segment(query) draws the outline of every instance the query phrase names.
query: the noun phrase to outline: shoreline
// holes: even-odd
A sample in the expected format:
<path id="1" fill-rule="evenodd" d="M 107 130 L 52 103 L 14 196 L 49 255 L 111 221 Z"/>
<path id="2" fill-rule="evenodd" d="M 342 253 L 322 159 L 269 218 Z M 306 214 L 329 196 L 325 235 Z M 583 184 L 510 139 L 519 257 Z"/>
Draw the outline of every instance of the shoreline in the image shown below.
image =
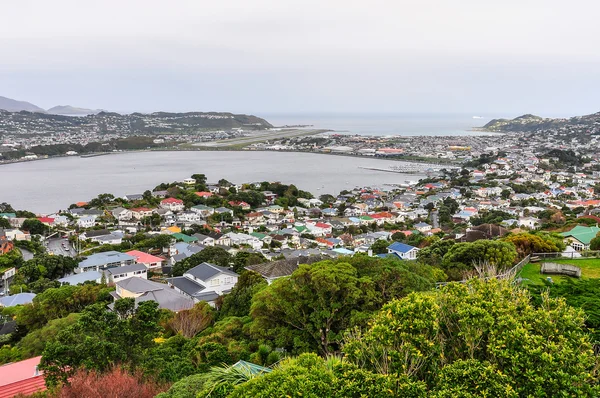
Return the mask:
<path id="1" fill-rule="evenodd" d="M 412 159 L 406 159 L 394 157 L 370 156 L 346 153 L 338 153 L 309 151 L 289 150 L 275 150 L 253 149 L 240 149 L 224 147 L 198 147 L 196 148 L 186 147 L 184 148 L 171 148 L 132 150 L 113 152 L 94 153 L 79 155 L 64 155 L 47 156 L 34 159 L 21 159 L 4 162 L 0 162 L 0 166 L 18 163 L 32 162 L 60 158 L 78 158 L 83 159 L 95 157 L 131 153 L 158 152 L 203 152 L 207 151 L 214 152 L 248 152 L 301 153 L 307 153 L 321 155 L 341 156 L 380 160 L 396 161 L 400 162 L 411 163 L 431 164 L 438 166 L 445 166 L 460 167 L 463 162 L 439 161 L 442 159 L 434 158 Z"/>

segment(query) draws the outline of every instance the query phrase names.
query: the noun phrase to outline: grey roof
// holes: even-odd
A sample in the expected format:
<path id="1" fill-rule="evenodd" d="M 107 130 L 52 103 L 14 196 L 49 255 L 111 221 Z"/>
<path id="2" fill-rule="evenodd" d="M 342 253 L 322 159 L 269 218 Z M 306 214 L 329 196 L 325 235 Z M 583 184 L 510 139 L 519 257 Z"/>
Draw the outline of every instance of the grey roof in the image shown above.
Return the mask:
<path id="1" fill-rule="evenodd" d="M 106 235 L 100 236 L 95 239 L 100 243 L 103 241 L 110 241 L 116 239 L 122 239 L 123 235 L 122 234 L 112 233 L 108 235 Z"/>
<path id="2" fill-rule="evenodd" d="M 22 305 L 31 303 L 36 294 L 32 293 L 19 293 L 17 294 L 0 298 L 0 306 L 9 307 L 18 305 Z"/>
<path id="3" fill-rule="evenodd" d="M 126 200 L 136 200 L 143 199 L 143 194 L 129 194 L 124 197 L 128 199 Z"/>
<path id="4" fill-rule="evenodd" d="M 94 270 L 89 271 L 64 277 L 57 280 L 62 284 L 65 283 L 71 285 L 77 285 L 84 282 L 89 281 L 96 281 L 102 277 L 102 273 Z"/>
<path id="5" fill-rule="evenodd" d="M 112 275 L 132 272 L 145 270 L 147 269 L 145 265 L 143 264 L 136 264 L 138 263 L 119 267 L 111 268 L 108 269 L 107 272 Z"/>
<path id="6" fill-rule="evenodd" d="M 228 275 L 239 276 L 234 272 L 229 270 L 229 269 L 205 262 L 185 272 L 203 281 L 209 280 L 218 274 L 223 273 Z"/>
<path id="7" fill-rule="evenodd" d="M 119 214 L 124 211 L 125 211 L 129 210 L 122 207 L 118 207 L 116 208 L 115 208 L 111 210 L 110 210 L 113 215 L 118 214 Z"/>
<path id="8" fill-rule="evenodd" d="M 111 234 L 111 231 L 107 229 L 103 229 L 99 230 L 93 230 L 85 231 L 84 233 L 86 237 L 86 238 L 90 238 L 95 237 L 109 235 Z"/>
<path id="9" fill-rule="evenodd" d="M 180 277 L 176 277 L 167 279 L 168 282 L 190 296 L 193 296 L 201 292 L 206 288 L 202 285 L 188 278 L 182 276 Z"/>
<path id="10" fill-rule="evenodd" d="M 135 257 L 132 256 L 125 253 L 121 253 L 116 251 L 109 251 L 107 252 L 97 253 L 89 256 L 84 260 L 79 263 L 79 267 L 82 268 L 93 266 L 101 266 L 110 263 L 125 261 L 129 261 L 130 260 L 135 261 Z"/>
<path id="11" fill-rule="evenodd" d="M 95 209 L 85 209 L 79 214 L 89 216 L 100 216 L 105 213 L 101 210 Z"/>
<path id="12" fill-rule="evenodd" d="M 115 284 L 133 293 L 143 293 L 165 289 L 169 289 L 168 285 L 136 277 L 131 277 L 118 282 Z"/>
<path id="13" fill-rule="evenodd" d="M 175 312 L 192 308 L 195 304 L 193 299 L 177 292 L 170 288 L 165 284 L 149 281 L 145 279 L 133 277 L 115 283 L 119 286 L 129 291 L 136 293 L 142 293 L 141 296 L 135 298 L 136 307 L 140 302 L 151 301 L 156 301 L 161 309 L 168 309 Z M 113 304 L 109 305 L 112 309 Z"/>
<path id="14" fill-rule="evenodd" d="M 214 239 L 209 236 L 198 233 L 197 233 L 193 235 L 194 237 L 198 238 L 199 241 L 203 241 L 207 239 Z"/>
<path id="15" fill-rule="evenodd" d="M 194 298 L 201 301 L 212 301 L 216 300 L 219 296 L 219 294 L 213 291 L 208 291 L 210 292 L 200 293 L 194 295 Z"/>

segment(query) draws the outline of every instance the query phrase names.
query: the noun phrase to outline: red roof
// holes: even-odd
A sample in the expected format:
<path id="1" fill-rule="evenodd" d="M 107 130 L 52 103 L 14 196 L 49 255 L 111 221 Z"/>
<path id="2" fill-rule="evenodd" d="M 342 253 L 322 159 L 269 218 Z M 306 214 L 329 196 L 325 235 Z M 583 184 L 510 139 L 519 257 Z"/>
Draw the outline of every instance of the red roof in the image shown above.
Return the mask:
<path id="1" fill-rule="evenodd" d="M 161 201 L 162 204 L 168 204 L 172 203 L 177 204 L 183 204 L 183 200 L 178 199 L 174 198 L 168 198 Z"/>
<path id="2" fill-rule="evenodd" d="M 314 225 L 319 228 L 326 229 L 332 228 L 331 225 L 319 222 Z"/>
<path id="3" fill-rule="evenodd" d="M 36 371 L 42 357 L 40 356 L 29 359 L 0 366 L 0 398 L 11 398 L 20 393 L 27 394 L 46 389 L 43 376 Z"/>
<path id="4" fill-rule="evenodd" d="M 135 250 L 130 251 L 125 253 L 136 258 L 136 262 L 138 263 L 145 264 L 150 264 L 164 261 L 164 259 L 160 257 L 154 256 L 150 254 L 143 252 Z"/>
<path id="5" fill-rule="evenodd" d="M 46 217 L 39 217 L 38 220 L 43 223 L 50 223 L 48 224 L 54 223 L 54 218 Z"/>
<path id="6" fill-rule="evenodd" d="M 195 194 L 201 197 L 209 197 L 213 195 L 211 192 L 201 191 L 203 192 L 195 192 Z"/>

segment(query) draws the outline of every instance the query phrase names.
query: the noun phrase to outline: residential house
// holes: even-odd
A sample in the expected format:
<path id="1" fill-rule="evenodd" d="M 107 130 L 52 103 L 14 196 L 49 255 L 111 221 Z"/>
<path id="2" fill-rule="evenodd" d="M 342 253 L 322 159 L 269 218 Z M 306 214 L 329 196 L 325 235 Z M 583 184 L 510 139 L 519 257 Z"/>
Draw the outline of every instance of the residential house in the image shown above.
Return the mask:
<path id="1" fill-rule="evenodd" d="M 196 302 L 205 301 L 212 305 L 219 296 L 230 292 L 237 282 L 239 276 L 234 272 L 226 268 L 205 262 L 185 272 L 183 276 L 171 278 L 167 279 L 168 284 L 178 292 L 188 296 Z"/>
<path id="2" fill-rule="evenodd" d="M 223 207 L 219 207 L 215 209 L 215 213 L 220 214 L 230 214 L 232 217 L 234 213 L 232 209 L 227 208 Z"/>
<path id="3" fill-rule="evenodd" d="M 14 243 L 5 236 L 0 236 L 0 254 L 5 254 L 13 250 L 14 248 Z"/>
<path id="4" fill-rule="evenodd" d="M 111 283 L 120 281 L 128 278 L 135 277 L 145 279 L 147 279 L 147 274 L 148 270 L 144 264 L 137 264 L 133 264 L 120 267 L 110 268 L 104 271 L 106 278 L 107 282 Z"/>
<path id="5" fill-rule="evenodd" d="M 265 199 L 265 203 L 268 205 L 274 204 L 274 203 L 277 198 L 277 194 L 274 193 L 270 191 L 262 191 L 264 192 L 260 192 L 264 195 Z"/>
<path id="6" fill-rule="evenodd" d="M 573 247 L 577 251 L 589 250 L 590 243 L 593 238 L 600 232 L 600 228 L 596 226 L 589 227 L 578 225 L 569 231 L 560 233 L 563 238 L 564 243 Z"/>
<path id="7" fill-rule="evenodd" d="M 183 200 L 178 199 L 174 198 L 166 198 L 168 199 L 163 199 L 160 203 L 160 207 L 164 209 L 168 209 L 171 211 L 175 212 L 184 210 L 185 206 Z"/>
<path id="8" fill-rule="evenodd" d="M 191 309 L 195 304 L 194 300 L 170 288 L 169 285 L 152 281 L 137 277 L 131 277 L 116 282 L 116 289 L 114 293 L 115 299 L 124 298 L 134 298 L 136 307 L 140 302 L 149 301 L 154 301 L 158 303 L 158 309 L 167 309 L 174 312 Z M 109 307 L 114 307 L 112 303 Z"/>
<path id="9" fill-rule="evenodd" d="M 145 265 L 147 269 L 154 271 L 162 269 L 162 265 L 165 260 L 164 258 L 159 257 L 143 252 L 136 250 L 126 252 L 126 254 L 135 258 L 136 263 Z"/>
<path id="10" fill-rule="evenodd" d="M 144 199 L 143 194 L 128 194 L 123 197 L 124 200 L 129 201 L 135 201 L 142 200 Z"/>
<path id="11" fill-rule="evenodd" d="M 208 206 L 202 205 L 197 205 L 192 207 L 191 206 L 190 210 L 201 215 L 204 219 L 214 214 L 215 210 L 214 208 Z"/>
<path id="12" fill-rule="evenodd" d="M 531 229 L 538 229 L 541 225 L 541 220 L 537 218 L 533 217 L 520 217 L 518 221 L 518 225 L 521 227 L 525 227 Z"/>
<path id="13" fill-rule="evenodd" d="M 80 262 L 76 271 L 78 273 L 94 270 L 98 271 L 98 270 L 129 265 L 135 263 L 135 257 L 132 256 L 125 253 L 121 253 L 116 251 L 109 251 L 107 252 L 103 252 L 90 255 L 84 260 Z"/>
<path id="14" fill-rule="evenodd" d="M 197 234 L 192 235 L 198 239 L 198 243 L 204 246 L 214 246 L 215 244 L 215 239 L 209 236 L 197 233 Z"/>
<path id="15" fill-rule="evenodd" d="M 146 217 L 148 217 L 152 215 L 154 210 L 144 207 L 139 207 L 137 208 L 132 208 L 131 210 L 133 218 L 137 220 L 140 220 Z"/>
<path id="16" fill-rule="evenodd" d="M 419 249 L 415 247 L 399 242 L 395 242 L 388 246 L 388 253 L 397 255 L 399 257 L 404 260 L 412 260 L 416 259 Z"/>
<path id="17" fill-rule="evenodd" d="M 22 231 L 18 229 L 3 229 L 5 230 L 0 229 L 0 236 L 4 235 L 8 239 L 14 241 L 29 241 L 31 240 L 31 236 L 29 233 Z"/>
<path id="18" fill-rule="evenodd" d="M 289 276 L 297 269 L 300 264 L 311 264 L 320 261 L 324 258 L 320 256 L 308 256 L 304 257 L 298 257 L 272 261 L 245 267 L 248 270 L 259 273 L 270 285 L 275 280 L 279 278 Z"/>
<path id="19" fill-rule="evenodd" d="M 111 210 L 110 212 L 115 219 L 119 221 L 127 221 L 131 220 L 133 216 L 131 210 L 120 207 Z"/>
<path id="20" fill-rule="evenodd" d="M 94 216 L 85 216 L 77 219 L 76 223 L 79 228 L 91 228 L 95 226 L 96 224 L 96 217 Z"/>
<path id="21" fill-rule="evenodd" d="M 426 223 L 422 222 L 421 222 L 414 225 L 415 229 L 424 234 L 426 234 L 430 232 L 432 228 L 432 226 Z"/>

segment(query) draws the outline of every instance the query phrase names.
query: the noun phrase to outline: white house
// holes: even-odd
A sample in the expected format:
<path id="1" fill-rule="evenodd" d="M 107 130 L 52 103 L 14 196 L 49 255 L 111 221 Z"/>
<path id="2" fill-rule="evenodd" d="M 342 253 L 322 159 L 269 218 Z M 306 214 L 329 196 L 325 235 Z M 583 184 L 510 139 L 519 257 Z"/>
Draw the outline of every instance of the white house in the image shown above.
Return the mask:
<path id="1" fill-rule="evenodd" d="M 416 259 L 419 249 L 415 247 L 399 242 L 393 242 L 388 248 L 388 253 L 394 254 L 402 259 L 407 260 L 412 260 Z"/>
<path id="2" fill-rule="evenodd" d="M 77 220 L 77 226 L 80 228 L 90 228 L 95 226 L 96 224 L 96 217 L 94 216 L 86 216 L 78 219 Z"/>
<path id="3" fill-rule="evenodd" d="M 175 291 L 190 297 L 196 302 L 205 301 L 212 305 L 219 296 L 230 292 L 237 282 L 238 278 L 238 274 L 226 268 L 221 267 L 208 263 L 203 263 L 185 272 L 183 276 L 167 279 L 169 286 L 173 287 Z"/>
<path id="4" fill-rule="evenodd" d="M 537 218 L 533 217 L 520 217 L 518 221 L 518 225 L 524 227 L 531 229 L 535 229 L 539 228 L 541 224 L 541 220 Z"/>
<path id="5" fill-rule="evenodd" d="M 127 221 L 131 220 L 133 216 L 131 211 L 127 209 L 120 207 L 118 207 L 112 210 L 111 211 L 112 216 L 119 221 Z"/>
<path id="6" fill-rule="evenodd" d="M 202 205 L 197 205 L 192 207 L 191 206 L 190 210 L 201 215 L 201 216 L 205 218 L 210 216 L 210 215 L 214 214 L 215 210 L 214 208 L 208 206 Z"/>
<path id="7" fill-rule="evenodd" d="M 127 278 L 133 277 L 137 277 L 147 279 L 147 269 L 145 265 L 136 263 L 137 264 L 133 264 L 120 267 L 110 268 L 104 271 L 104 275 L 105 275 L 108 282 L 118 282 Z"/>
<path id="8" fill-rule="evenodd" d="M 168 209 L 172 211 L 181 211 L 185 209 L 184 203 L 182 200 L 174 198 L 166 198 L 168 199 L 163 199 L 160 203 L 160 207 L 164 209 Z"/>

